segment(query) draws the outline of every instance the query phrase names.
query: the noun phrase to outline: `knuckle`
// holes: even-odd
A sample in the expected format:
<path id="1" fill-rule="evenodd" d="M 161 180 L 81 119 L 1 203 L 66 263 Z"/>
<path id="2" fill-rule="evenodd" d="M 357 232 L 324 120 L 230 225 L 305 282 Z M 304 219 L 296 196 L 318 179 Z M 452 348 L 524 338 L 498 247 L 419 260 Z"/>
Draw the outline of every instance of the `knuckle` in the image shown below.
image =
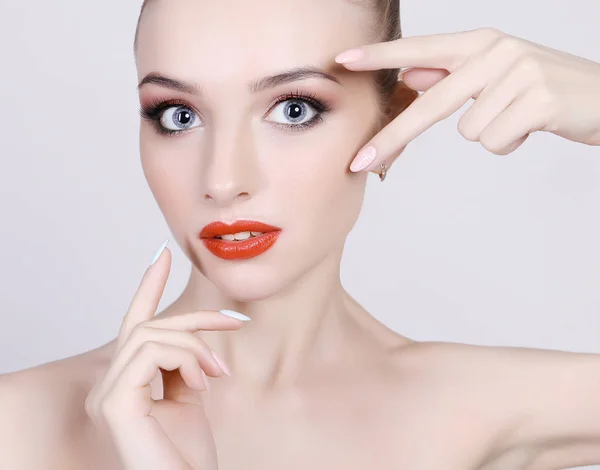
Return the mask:
<path id="1" fill-rule="evenodd" d="M 464 137 L 466 140 L 474 142 L 477 141 L 478 136 L 475 130 L 468 120 L 463 117 L 459 121 L 457 125 L 457 129 L 460 135 Z"/>
<path id="2" fill-rule="evenodd" d="M 500 37 L 495 44 L 495 48 L 502 56 L 507 57 L 518 57 L 523 54 L 525 50 L 523 46 L 523 42 L 516 38 L 512 36 L 505 35 Z"/>
<path id="3" fill-rule="evenodd" d="M 545 111 L 552 111 L 556 108 L 557 101 L 554 94 L 547 86 L 541 86 L 535 89 L 535 99 L 536 105 L 540 108 Z"/>
<path id="4" fill-rule="evenodd" d="M 531 54 L 523 54 L 519 59 L 517 65 L 524 77 L 525 77 L 532 81 L 541 81 L 545 80 L 545 75 L 543 65 L 538 59 L 537 57 Z"/>
<path id="5" fill-rule="evenodd" d="M 496 155 L 504 155 L 503 150 L 505 147 L 503 144 L 496 140 L 491 137 L 483 135 L 480 139 L 480 142 L 483 147 L 490 152 Z"/>
<path id="6" fill-rule="evenodd" d="M 157 354 L 161 349 L 161 344 L 155 341 L 146 341 L 140 346 L 139 350 L 139 354 L 142 355 L 152 355 Z"/>
<path id="7" fill-rule="evenodd" d="M 506 34 L 500 30 L 496 28 L 492 27 L 484 27 L 474 30 L 480 40 L 491 42 L 496 41 L 506 36 Z"/>
<path id="8" fill-rule="evenodd" d="M 503 155 L 507 155 L 509 152 L 507 147 L 495 147 L 492 151 L 493 154 L 501 156 Z"/>

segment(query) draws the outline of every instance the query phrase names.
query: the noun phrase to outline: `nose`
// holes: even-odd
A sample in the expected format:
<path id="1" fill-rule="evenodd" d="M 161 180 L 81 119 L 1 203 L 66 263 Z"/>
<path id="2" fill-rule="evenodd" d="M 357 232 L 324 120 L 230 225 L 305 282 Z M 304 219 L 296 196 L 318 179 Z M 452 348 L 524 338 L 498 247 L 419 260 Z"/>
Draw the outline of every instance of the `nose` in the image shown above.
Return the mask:
<path id="1" fill-rule="evenodd" d="M 239 201 L 243 201 L 252 198 L 258 190 L 260 177 L 257 154 L 251 132 L 247 129 L 234 129 L 226 131 L 211 132 L 205 141 L 206 145 L 203 160 L 203 167 L 202 176 L 204 192 L 203 199 L 214 207 L 221 208 L 228 207 Z"/>

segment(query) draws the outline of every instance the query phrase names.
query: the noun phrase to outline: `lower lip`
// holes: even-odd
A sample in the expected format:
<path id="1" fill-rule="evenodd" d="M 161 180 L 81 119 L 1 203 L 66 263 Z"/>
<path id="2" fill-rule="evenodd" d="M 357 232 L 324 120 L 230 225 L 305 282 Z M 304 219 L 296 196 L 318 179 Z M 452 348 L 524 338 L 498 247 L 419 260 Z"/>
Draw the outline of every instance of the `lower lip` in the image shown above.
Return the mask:
<path id="1" fill-rule="evenodd" d="M 250 238 L 243 241 L 230 241 L 214 238 L 203 238 L 202 240 L 207 249 L 216 256 L 222 259 L 229 260 L 240 260 L 253 258 L 265 252 L 274 245 L 281 231 L 278 230 L 265 233 L 259 236 Z"/>

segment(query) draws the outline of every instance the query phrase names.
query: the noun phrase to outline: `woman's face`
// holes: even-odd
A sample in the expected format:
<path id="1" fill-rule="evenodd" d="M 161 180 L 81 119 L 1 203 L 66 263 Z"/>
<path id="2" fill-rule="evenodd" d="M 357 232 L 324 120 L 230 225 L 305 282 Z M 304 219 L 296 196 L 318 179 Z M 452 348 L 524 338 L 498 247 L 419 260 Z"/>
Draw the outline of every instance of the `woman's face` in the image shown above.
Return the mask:
<path id="1" fill-rule="evenodd" d="M 377 40 L 368 34 L 374 14 L 368 7 L 348 0 L 256 0 L 252 1 L 154 0 L 145 9 L 138 34 L 137 63 L 139 81 L 153 74 L 140 88 L 140 102 L 147 115 L 142 121 L 140 135 L 141 157 L 146 179 L 175 238 L 199 270 L 227 295 L 238 301 L 257 300 L 274 294 L 326 259 L 335 261 L 360 212 L 367 175 L 350 173 L 349 166 L 353 156 L 379 127 L 376 90 L 371 73 L 351 72 L 334 63 L 334 57 L 343 50 Z M 229 224 L 237 220 L 254 220 L 282 229 L 269 249 L 256 256 L 255 250 L 227 259 L 228 248 L 240 241 L 214 240 L 204 243 L 199 234 L 210 222 L 221 221 Z M 179 87 L 158 75 L 186 84 Z M 263 243 L 258 237 L 243 244 Z"/>

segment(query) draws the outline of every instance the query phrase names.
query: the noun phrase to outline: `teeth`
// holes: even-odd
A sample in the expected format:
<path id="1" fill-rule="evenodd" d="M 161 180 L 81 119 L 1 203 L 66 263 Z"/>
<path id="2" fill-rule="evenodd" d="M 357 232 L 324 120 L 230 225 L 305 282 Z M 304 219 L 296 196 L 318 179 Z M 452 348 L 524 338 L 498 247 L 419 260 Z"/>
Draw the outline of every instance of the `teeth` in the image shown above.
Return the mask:
<path id="1" fill-rule="evenodd" d="M 246 240 L 249 238 L 258 236 L 263 234 L 265 232 L 263 232 L 244 231 L 246 232 L 241 232 L 233 234 L 227 234 L 216 237 L 227 241 L 239 241 Z"/>
<path id="2" fill-rule="evenodd" d="M 235 239 L 236 240 L 245 240 L 249 238 L 250 238 L 251 235 L 249 231 L 245 231 L 247 232 L 242 232 L 234 234 L 233 236 Z"/>

